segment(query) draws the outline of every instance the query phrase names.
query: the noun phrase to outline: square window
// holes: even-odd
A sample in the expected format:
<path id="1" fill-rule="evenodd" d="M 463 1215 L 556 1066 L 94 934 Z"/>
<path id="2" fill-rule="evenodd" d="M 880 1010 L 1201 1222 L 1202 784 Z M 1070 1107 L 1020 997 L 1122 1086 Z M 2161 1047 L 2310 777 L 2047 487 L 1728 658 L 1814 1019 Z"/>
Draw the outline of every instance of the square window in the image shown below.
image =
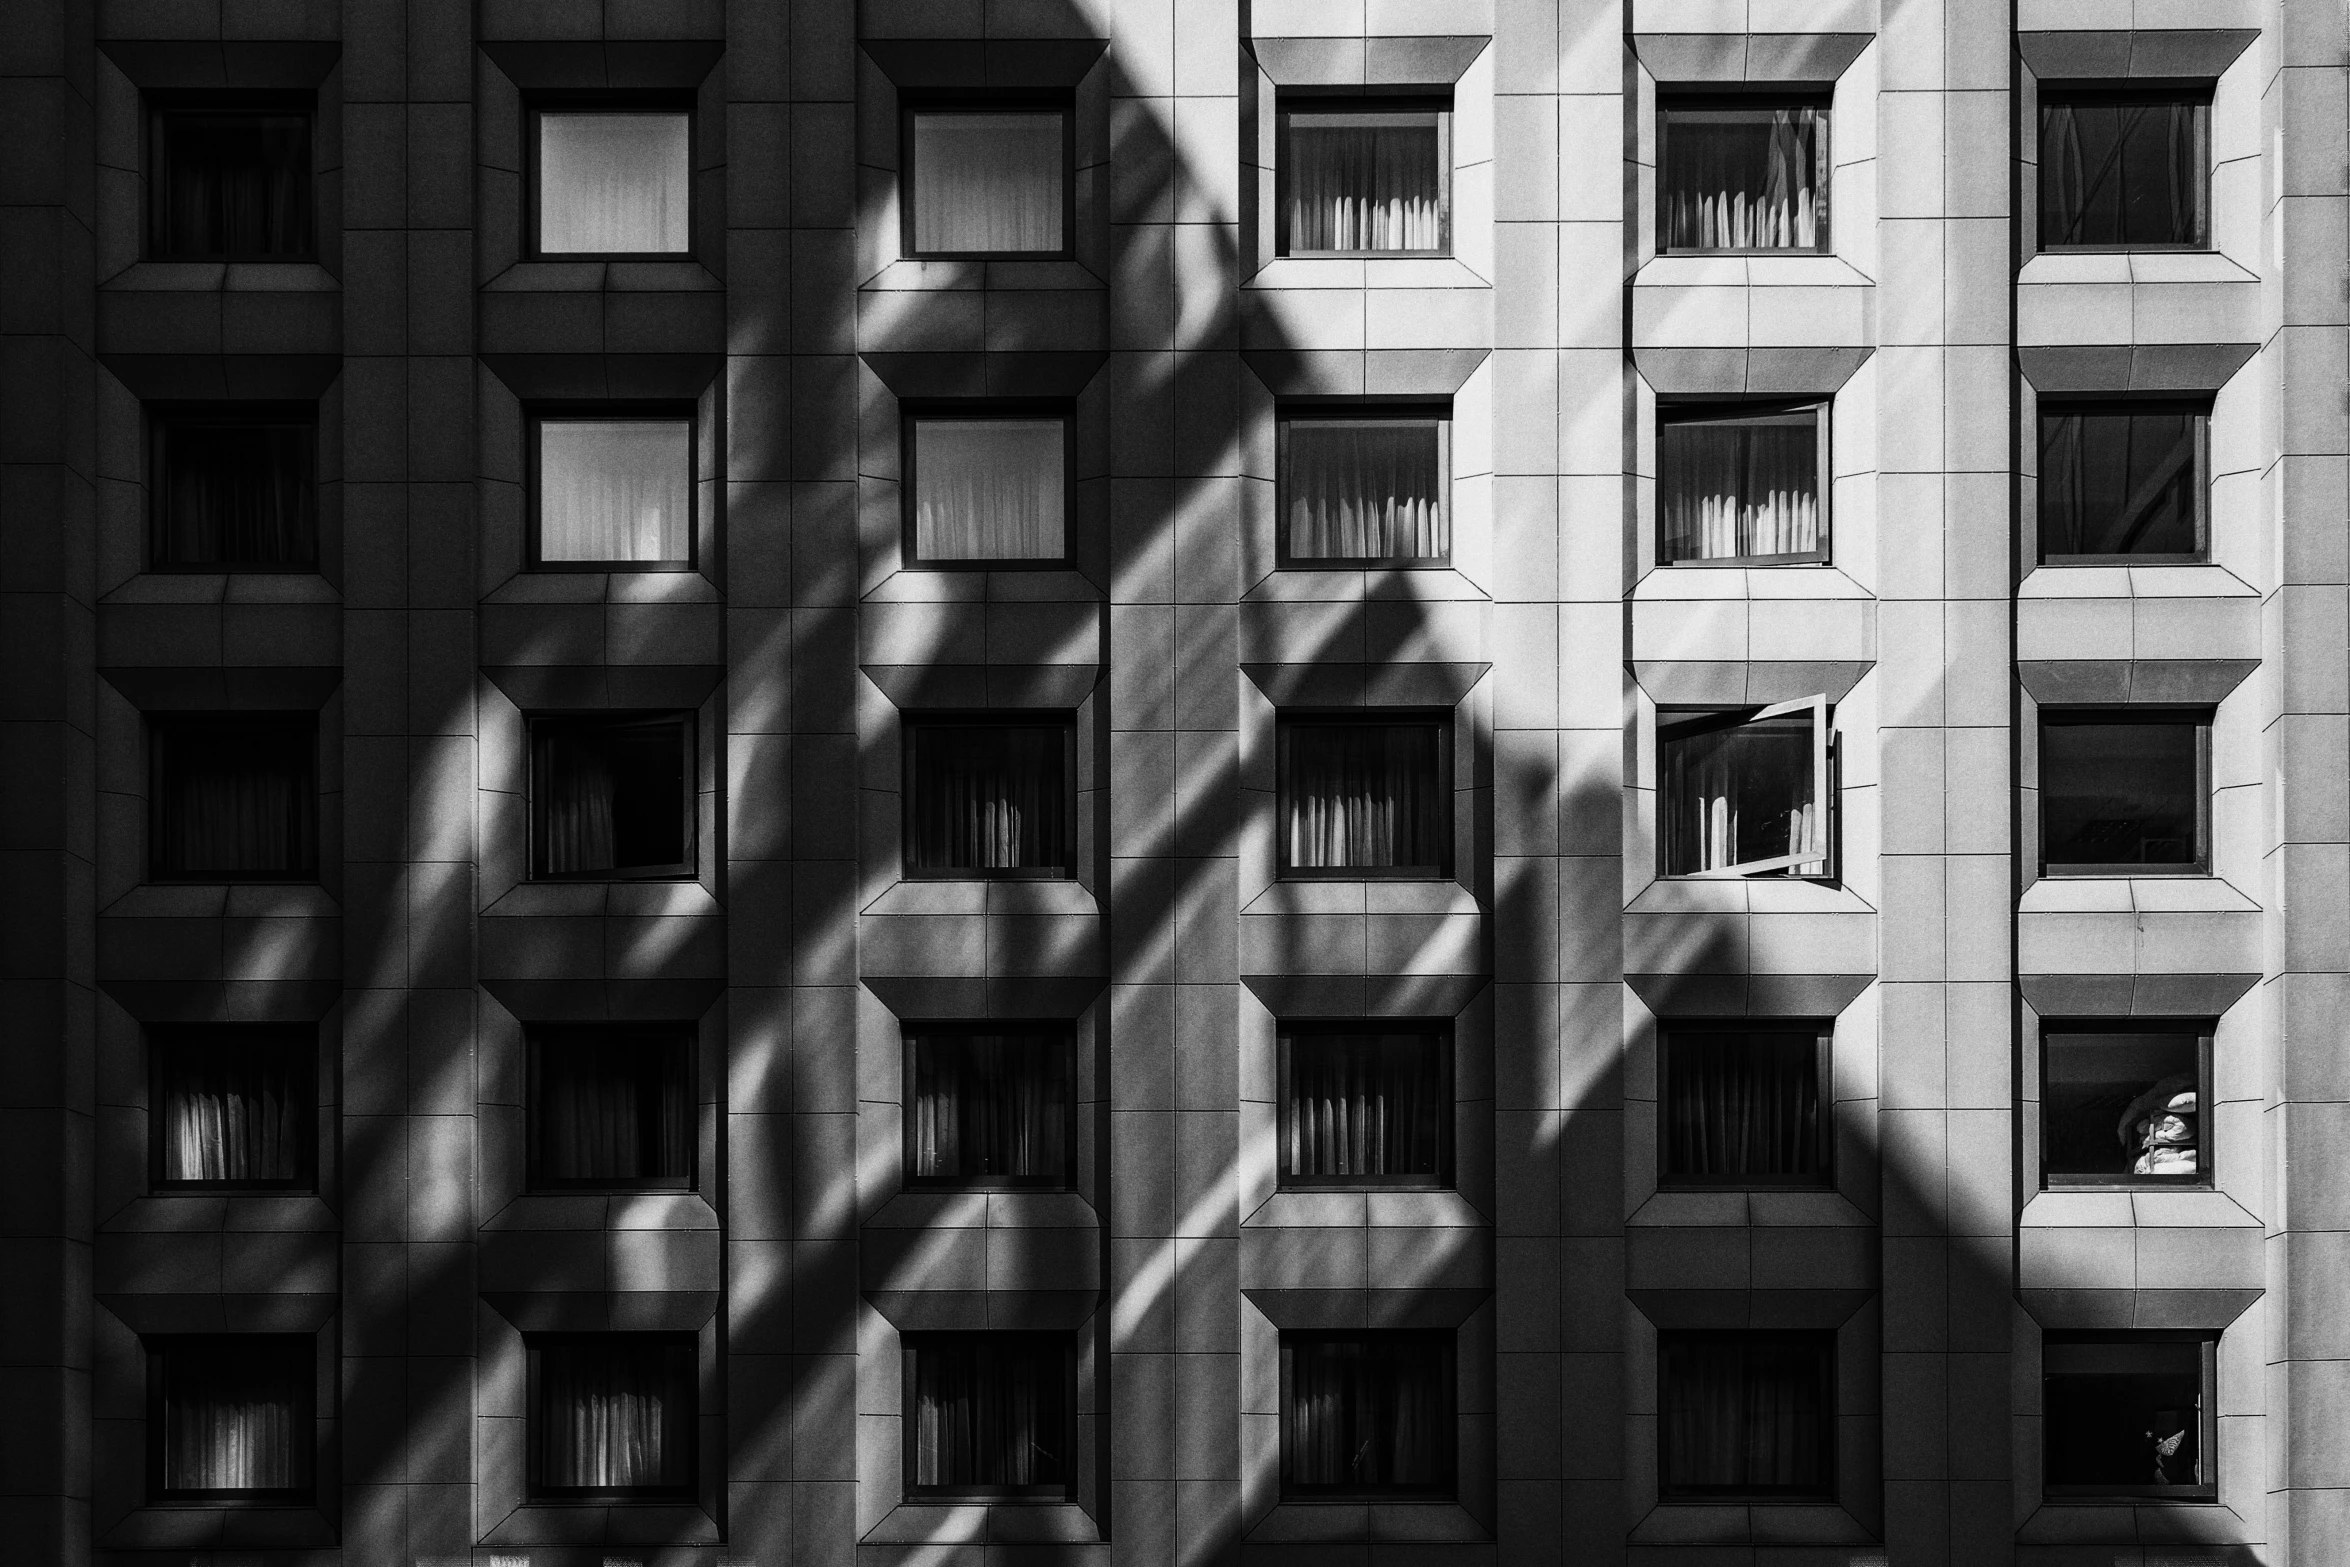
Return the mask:
<path id="1" fill-rule="evenodd" d="M 1284 411 L 1277 421 L 1277 500 L 1280 559 L 1285 565 L 1443 565 L 1450 559 L 1451 525 L 1449 501 L 1451 425 L 1448 411 L 1333 409 Z"/>
<path id="2" fill-rule="evenodd" d="M 536 254 L 543 257 L 685 256 L 691 253 L 692 117 L 687 108 L 651 107 L 543 109 L 533 115 L 536 138 L 534 209 Z"/>
<path id="3" fill-rule="evenodd" d="M 1829 875 L 1833 795 L 1826 699 L 1815 697 L 1753 709 L 1657 716 L 1661 873 L 1671 876 L 1729 876 L 1776 872 L 1809 877 Z"/>
<path id="4" fill-rule="evenodd" d="M 696 840 L 694 722 L 690 714 L 540 717 L 531 721 L 531 820 L 534 875 L 540 878 L 617 878 L 685 876 L 693 874 Z"/>
<path id="5" fill-rule="evenodd" d="M 2209 246 L 2210 89 L 2077 88 L 2041 86 L 2038 231 L 2041 250 L 2191 249 Z"/>
<path id="6" fill-rule="evenodd" d="M 2133 708 L 2129 710 L 2040 711 L 2040 808 L 2043 874 L 2051 875 L 2203 874 L 2208 870 L 2210 711 Z"/>
<path id="7" fill-rule="evenodd" d="M 907 560 L 917 565 L 1010 567 L 1059 566 L 1067 560 L 1066 519 L 1069 483 L 1068 420 L 1066 414 L 971 410 L 906 414 Z"/>
<path id="8" fill-rule="evenodd" d="M 906 729 L 906 873 L 910 878 L 1067 879 L 1073 862 L 1073 727 L 1069 721 L 935 717 L 909 720 Z"/>
<path id="9" fill-rule="evenodd" d="M 1282 1497 L 1301 1500 L 1443 1498 L 1455 1492 L 1457 1405 L 1453 1341 L 1450 1332 L 1371 1331 L 1363 1332 L 1284 1332 L 1280 1335 Z"/>
<path id="10" fill-rule="evenodd" d="M 537 1025 L 528 1030 L 530 1185 L 541 1188 L 692 1189 L 699 1120 L 694 1088 L 692 1025 Z"/>
<path id="11" fill-rule="evenodd" d="M 154 102 L 150 123 L 149 252 L 152 259 L 258 262 L 301 262 L 315 255 L 312 179 L 313 96 L 303 93 L 223 97 L 212 95 L 169 96 Z"/>
<path id="12" fill-rule="evenodd" d="M 239 1501 L 290 1505 L 310 1502 L 314 1491 L 317 1378 L 315 1340 L 307 1335 L 225 1334 L 148 1339 L 150 1492 L 161 1501 Z"/>
<path id="13" fill-rule="evenodd" d="M 2038 519 L 2041 560 L 2048 563 L 2197 561 L 2205 557 L 2208 520 L 2208 401 L 2079 402 L 2043 398 L 2039 410 Z"/>
<path id="14" fill-rule="evenodd" d="M 911 1497 L 1065 1499 L 1073 1493 L 1074 1343 L 1068 1334 L 1013 1332 L 905 1333 L 906 1441 L 907 1494 Z"/>
<path id="15" fill-rule="evenodd" d="M 2143 1332 L 2139 1333 L 2048 1333 L 2043 1342 L 2043 1433 L 2045 1493 L 2052 1499 L 2146 1497 L 2204 1501 L 2216 1498 L 2215 1334 Z"/>
<path id="16" fill-rule="evenodd" d="M 1828 107 L 1820 100 L 1776 100 L 1742 96 L 1669 98 L 1659 103 L 1658 246 L 1661 253 L 1824 252 L 1830 250 L 1829 199 L 1831 183 Z"/>
<path id="17" fill-rule="evenodd" d="M 157 1027 L 149 1031 L 151 1077 L 150 1174 L 157 1191 L 312 1190 L 316 1145 L 315 1036 L 309 1027 L 242 1025 Z"/>
<path id="18" fill-rule="evenodd" d="M 1280 1036 L 1280 1184 L 1283 1189 L 1374 1187 L 1440 1188 L 1451 1184 L 1452 1104 L 1449 1030 L 1442 1024 L 1365 1024 L 1284 1024 Z"/>
<path id="19" fill-rule="evenodd" d="M 1300 98 L 1284 99 L 1279 110 L 1277 164 L 1278 254 L 1293 256 L 1449 256 L 1449 212 L 1452 114 L 1449 100 Z"/>
<path id="20" fill-rule="evenodd" d="M 1361 715 L 1283 715 L 1278 722 L 1278 817 L 1282 874 L 1289 876 L 1352 879 L 1440 879 L 1449 874 L 1452 816 L 1449 716 Z"/>
<path id="21" fill-rule="evenodd" d="M 1014 1188 L 1068 1189 L 1074 1140 L 1073 1041 L 1066 1028 L 922 1025 L 906 1031 L 908 1097 L 904 1114 L 908 1185 L 955 1190 Z"/>
<path id="22" fill-rule="evenodd" d="M 317 875 L 317 733 L 313 714 L 295 715 L 174 715 L 151 720 L 152 795 L 150 817 L 152 875 L 156 881 L 311 881 Z"/>
<path id="23" fill-rule="evenodd" d="M 1658 1333 L 1660 1497 L 1694 1500 L 1800 1500 L 1833 1498 L 1836 1485 L 1835 1334 L 1824 1331 L 1665 1331 Z"/>
<path id="24" fill-rule="evenodd" d="M 206 405 L 160 405 L 150 409 L 151 568 L 157 570 L 313 570 L 317 559 L 316 506 L 316 405 L 214 403 Z"/>
<path id="25" fill-rule="evenodd" d="M 1826 561 L 1828 540 L 1826 503 L 1829 487 L 1824 402 L 1793 403 L 1659 404 L 1657 411 L 1657 469 L 1658 559 L 1660 564 L 1752 565 Z"/>
<path id="26" fill-rule="evenodd" d="M 633 1500 L 692 1496 L 696 1471 L 698 1347 L 691 1334 L 598 1333 L 533 1335 L 528 1338 L 528 1485 L 531 1496 L 553 1500 Z"/>
<path id="27" fill-rule="evenodd" d="M 914 108 L 906 113 L 904 136 L 907 188 L 905 245 L 909 257 L 1055 257 L 1069 254 L 1071 122 L 1066 108 L 1002 105 Z"/>
<path id="28" fill-rule="evenodd" d="M 2043 1170 L 2046 1186 L 2208 1184 L 2212 1167 L 2206 1105 L 2210 1089 L 2211 1037 L 2207 1025 L 2190 1023 L 2151 1026 L 2134 1020 L 2044 1025 L 2041 1085 Z"/>
<path id="29" fill-rule="evenodd" d="M 532 563 L 541 568 L 608 569 L 690 569 L 694 559 L 696 468 L 694 420 L 690 409 L 635 412 L 540 414 L 531 417 L 536 492 Z"/>
<path id="30" fill-rule="evenodd" d="M 1725 1024 L 1673 1022 L 1662 1027 L 1659 1058 L 1660 1182 L 1670 1187 L 1821 1187 L 1829 1184 L 1831 1140 L 1829 1077 L 1830 1026 L 1818 1023 Z"/>

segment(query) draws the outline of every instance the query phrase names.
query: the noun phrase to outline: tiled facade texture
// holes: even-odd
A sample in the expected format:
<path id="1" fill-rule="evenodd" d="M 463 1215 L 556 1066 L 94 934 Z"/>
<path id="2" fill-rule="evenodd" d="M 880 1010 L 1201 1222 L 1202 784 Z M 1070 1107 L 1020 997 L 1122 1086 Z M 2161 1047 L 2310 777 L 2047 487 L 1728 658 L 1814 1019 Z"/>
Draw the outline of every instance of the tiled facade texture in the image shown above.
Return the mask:
<path id="1" fill-rule="evenodd" d="M 713 1567 L 1600 1567 L 2322 1567 L 2350 1559 L 2350 547 L 2350 20 L 2328 0 L 0 0 L 0 1412 L 0 1558 L 26 1562 Z M 1658 876 L 1658 712 L 1822 694 L 1833 705 L 1840 842 L 1834 882 Z M 1811 1506 L 1660 1501 L 1658 1333 L 1742 1326 L 1834 1332 L 1836 1494 Z M 1458 1478 L 1450 1501 L 1330 1507 L 1281 1499 L 1281 1333 L 1414 1326 L 1453 1334 Z M 142 404 L 230 397 L 318 402 L 319 569 L 295 575 L 145 571 Z M 1276 402 L 1366 396 L 1451 400 L 1454 551 L 1443 570 L 1292 571 L 1275 554 Z M 2114 1327 L 2217 1332 L 2218 1497 L 2082 1507 L 2041 1494 L 2043 1335 Z M 2215 1018 L 2210 1190 L 2041 1192 L 2036 1172 L 2041 1018 Z M 2211 395 L 2210 559 L 2181 566 L 2044 568 L 2034 547 L 2037 400 L 2169 389 Z M 1834 1189 L 1724 1194 L 1658 1185 L 1659 1019 L 1832 1018 Z M 1450 1022 L 1455 1181 L 1441 1193 L 1277 1190 L 1278 1024 L 1363 1017 Z M 1659 397 L 1833 394 L 1828 563 L 1675 573 L 1654 546 Z M 2209 251 L 2041 255 L 2034 232 L 2039 81 L 2211 81 Z M 1276 713 L 1297 707 L 1447 712 L 1454 861 L 1437 881 L 1285 881 L 1275 864 Z M 1274 245 L 1276 103 L 1284 90 L 1351 85 L 1450 93 L 1452 253 L 1440 260 L 1290 258 Z M 1834 249 L 1805 256 L 1660 256 L 1655 205 L 1658 90 L 1832 83 Z M 2210 876 L 2041 878 L 2036 789 L 2040 707 L 2138 702 L 2212 709 Z M 658 1507 L 534 1504 L 524 1487 L 525 1334 L 618 1329 L 692 1334 L 700 1363 L 694 1494 Z M 314 91 L 317 260 L 283 266 L 144 261 L 143 103 L 159 92 Z M 244 1512 L 150 1498 L 144 1338 L 225 1331 L 312 1334 L 318 1362 L 315 1505 Z M 316 714 L 322 871 L 315 885 L 150 882 L 145 722 L 224 709 Z M 912 570 L 901 542 L 900 402 L 990 394 L 1072 404 L 1071 565 L 984 573 Z M 320 1136 L 316 1195 L 167 1196 L 149 1188 L 146 1030 L 209 1021 L 315 1025 Z M 692 401 L 700 456 L 693 569 L 613 574 L 530 570 L 525 407 L 574 397 Z M 525 1024 L 690 1021 L 699 1178 L 690 1192 L 546 1196 L 524 1179 Z M 907 95 L 1016 85 L 1074 101 L 1072 257 L 969 263 L 904 257 L 899 112 Z M 1065 1504 L 909 1500 L 903 1334 L 993 1327 L 1073 1332 L 1076 1481 Z M 1074 714 L 1075 874 L 1067 881 L 925 882 L 903 873 L 904 715 L 1008 709 Z M 966 1019 L 1062 1021 L 1077 1039 L 1075 1190 L 926 1193 L 904 1179 L 907 1026 Z M 693 714 L 697 874 L 610 884 L 530 878 L 526 716 L 604 708 Z M 526 100 L 613 89 L 694 106 L 692 254 L 637 263 L 529 259 Z"/>

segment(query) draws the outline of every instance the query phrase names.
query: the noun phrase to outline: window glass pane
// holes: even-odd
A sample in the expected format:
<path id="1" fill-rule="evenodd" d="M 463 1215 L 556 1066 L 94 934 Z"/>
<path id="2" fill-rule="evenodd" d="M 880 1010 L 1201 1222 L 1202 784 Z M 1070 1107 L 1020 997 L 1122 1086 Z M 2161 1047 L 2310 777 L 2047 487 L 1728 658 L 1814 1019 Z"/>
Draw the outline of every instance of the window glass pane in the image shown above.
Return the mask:
<path id="1" fill-rule="evenodd" d="M 1357 1334 L 1283 1334 L 1287 1378 L 1283 1439 L 1284 1489 L 1307 1494 L 1443 1493 L 1452 1487 L 1455 1400 L 1447 1334 L 1382 1332 Z"/>
<path id="2" fill-rule="evenodd" d="M 1445 479 L 1444 421 L 1429 419 L 1284 419 L 1279 484 L 1284 548 L 1295 559 L 1443 561 L 1449 556 L 1450 534 Z"/>
<path id="3" fill-rule="evenodd" d="M 687 730 L 682 720 L 643 721 L 543 720 L 536 725 L 532 806 L 541 875 L 575 875 L 626 872 L 674 872 L 684 866 L 689 854 Z"/>
<path id="4" fill-rule="evenodd" d="M 1451 1113 L 1442 1036 L 1427 1032 L 1342 1033 L 1306 1031 L 1285 1035 L 1288 1096 L 1283 1108 L 1283 1177 L 1322 1182 L 1359 1178 L 1437 1178 L 1445 1174 L 1445 1142 Z"/>
<path id="5" fill-rule="evenodd" d="M 2041 551 L 2044 557 L 2088 555 L 2195 555 L 2201 546 L 2198 523 L 2204 481 L 2199 460 L 2203 410 L 2159 405 L 2140 410 L 2065 411 L 2042 404 L 2038 486 Z"/>
<path id="6" fill-rule="evenodd" d="M 2199 1036 L 2183 1032 L 2086 1032 L 2050 1030 L 2047 1035 L 2042 1086 L 2045 1170 L 2050 1178 L 2195 1177 L 2204 1170 Z"/>
<path id="7" fill-rule="evenodd" d="M 1668 106 L 1663 109 L 1664 167 L 1661 176 L 1661 243 L 1667 250 L 1816 250 L 1828 245 L 1828 114 L 1823 108 L 1800 106 L 1710 107 Z"/>
<path id="8" fill-rule="evenodd" d="M 1811 851 L 1824 843 L 1813 786 L 1814 743 L 1808 716 L 1791 715 L 1725 727 L 1659 727 L 1661 803 L 1666 873 L 1695 874 Z"/>
<path id="9" fill-rule="evenodd" d="M 1065 792 L 1069 736 L 1067 727 L 984 724 L 922 724 L 911 726 L 912 796 L 907 809 L 910 864 L 918 872 L 965 875 L 1012 872 L 1067 875 L 1070 826 Z"/>
<path id="10" fill-rule="evenodd" d="M 159 1031 L 152 1040 L 156 1061 L 159 1173 L 164 1182 L 245 1185 L 292 1184 L 303 1177 L 306 1126 L 313 1112 L 308 1065 L 301 1054 L 314 1046 L 294 1030 L 251 1028 Z"/>
<path id="11" fill-rule="evenodd" d="M 539 250 L 544 254 L 682 254 L 690 251 L 690 116 L 683 112 L 546 112 L 539 114 Z"/>
<path id="12" fill-rule="evenodd" d="M 1288 868 L 1296 870 L 1375 870 L 1441 874 L 1449 842 L 1451 801 L 1444 790 L 1440 756 L 1444 727 L 1437 723 L 1290 722 L 1282 728 L 1284 759 L 1283 844 Z"/>
<path id="13" fill-rule="evenodd" d="M 917 254 L 1057 253 L 1064 249 L 1065 120 L 1061 111 L 927 111 L 913 114 L 913 245 Z"/>
<path id="14" fill-rule="evenodd" d="M 313 877 L 316 865 L 315 731 L 312 724 L 219 719 L 160 722 L 153 733 L 157 756 L 154 858 L 161 877 L 219 879 L 246 876 L 280 880 Z"/>
<path id="15" fill-rule="evenodd" d="M 2202 1452 L 2205 1345 L 2193 1340 L 2051 1335 L 2043 1348 L 2045 1482 L 2053 1492 L 2123 1494 L 2156 1488 L 2208 1486 Z"/>
<path id="16" fill-rule="evenodd" d="M 2044 98 L 2041 109 L 2039 234 L 2041 247 L 2124 247 L 2204 244 L 2208 177 L 2205 143 L 2208 105 L 2171 99 L 2097 97 L 2076 99 Z"/>
<path id="17" fill-rule="evenodd" d="M 253 1336 L 164 1340 L 155 1359 L 161 1382 L 161 1488 L 166 1494 L 298 1493 L 312 1485 L 315 1432 L 313 1423 L 314 1347 L 309 1337 Z"/>
<path id="18" fill-rule="evenodd" d="M 1742 1494 L 1829 1495 L 1834 1488 L 1833 1334 L 1776 1332 L 1705 1333 L 1663 1332 L 1658 1337 L 1661 1415 L 1661 1489 L 1667 1494 Z"/>
<path id="19" fill-rule="evenodd" d="M 696 1345 L 690 1337 L 615 1334 L 541 1340 L 532 1346 L 536 1387 L 532 1424 L 533 1490 L 545 1492 L 683 1493 L 691 1490 L 696 1416 Z"/>
<path id="20" fill-rule="evenodd" d="M 2199 785 L 2202 725 L 2190 722 L 2043 722 L 2040 735 L 2043 860 L 2048 867 L 2149 866 L 2190 867 L 2201 861 Z"/>
<path id="21" fill-rule="evenodd" d="M 158 193 L 156 247 L 159 258 L 297 260 L 313 254 L 311 202 L 311 117 L 302 113 L 172 112 L 159 116 L 161 189 Z"/>
<path id="22" fill-rule="evenodd" d="M 1061 1185 L 1069 1171 L 1069 1039 L 1061 1034 L 927 1031 L 911 1036 L 913 1083 L 908 1108 L 909 1172 L 923 1181 Z"/>
<path id="23" fill-rule="evenodd" d="M 536 1030 L 533 1034 L 533 1126 L 537 1176 L 540 1181 L 682 1186 L 691 1181 L 698 1119 L 691 1089 L 690 1034 L 677 1030 L 581 1028 Z"/>
<path id="24" fill-rule="evenodd" d="M 694 473 L 693 424 L 687 419 L 628 420 L 545 419 L 539 423 L 539 559 L 548 563 L 681 563 L 691 559 Z"/>
<path id="25" fill-rule="evenodd" d="M 1286 253 L 1343 252 L 1443 252 L 1447 247 L 1447 171 L 1444 166 L 1446 114 L 1441 111 L 1290 111 L 1283 116 L 1284 144 L 1281 150 L 1286 197 L 1282 231 Z"/>
<path id="26" fill-rule="evenodd" d="M 907 1334 L 905 1341 L 912 1357 L 912 1462 L 914 1490 L 927 1492 L 982 1493 L 1065 1491 L 1073 1474 L 1069 1436 L 1068 1339 L 1063 1335 L 1014 1333 Z"/>
<path id="27" fill-rule="evenodd" d="M 1057 560 L 1065 556 L 1064 515 L 1066 480 L 1064 419 L 955 419 L 923 417 L 913 421 L 914 538 L 916 559 L 927 562 Z"/>
<path id="28" fill-rule="evenodd" d="M 1827 1174 L 1826 1140 L 1820 1098 L 1820 1038 L 1816 1029 L 1797 1030 L 1674 1030 L 1665 1035 L 1662 1061 L 1663 1171 L 1667 1177 L 1707 1183 L 1817 1181 Z"/>
<path id="29" fill-rule="evenodd" d="M 1657 436 L 1660 558 L 1664 561 L 1750 559 L 1817 554 L 1822 546 L 1819 483 L 1819 412 L 1806 410 L 1755 415 L 1695 416 L 1660 412 Z"/>
<path id="30" fill-rule="evenodd" d="M 158 469 L 155 497 L 155 564 L 159 567 L 300 567 L 315 562 L 314 483 L 315 427 L 307 421 L 226 413 L 216 415 L 164 414 L 155 421 Z"/>

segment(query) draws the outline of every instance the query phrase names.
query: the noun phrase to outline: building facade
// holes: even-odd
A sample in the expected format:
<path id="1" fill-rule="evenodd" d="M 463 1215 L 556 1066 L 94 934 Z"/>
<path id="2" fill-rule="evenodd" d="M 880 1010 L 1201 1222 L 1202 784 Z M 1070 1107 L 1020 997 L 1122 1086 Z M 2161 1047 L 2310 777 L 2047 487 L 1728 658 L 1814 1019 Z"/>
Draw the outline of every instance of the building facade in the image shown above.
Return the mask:
<path id="1" fill-rule="evenodd" d="M 932 1564 L 2309 1567 L 2350 1559 L 2350 1050 L 2350 20 L 2320 0 L 435 0 L 0 0 L 0 646 L 0 963 L 1 1555 L 30 1562 L 928 1567 Z"/>

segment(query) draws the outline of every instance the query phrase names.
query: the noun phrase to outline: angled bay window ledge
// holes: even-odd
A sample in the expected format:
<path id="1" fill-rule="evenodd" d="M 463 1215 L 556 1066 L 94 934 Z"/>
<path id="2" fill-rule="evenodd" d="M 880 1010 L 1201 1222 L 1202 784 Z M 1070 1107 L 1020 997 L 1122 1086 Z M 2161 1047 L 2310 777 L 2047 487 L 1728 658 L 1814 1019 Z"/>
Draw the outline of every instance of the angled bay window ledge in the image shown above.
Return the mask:
<path id="1" fill-rule="evenodd" d="M 485 1299 L 516 1324 L 586 1330 L 631 1327 L 691 1330 L 710 1320 L 720 1289 L 721 1224 L 706 1199 L 695 1193 L 582 1191 L 519 1194 L 493 1214 L 475 1233 L 480 1250 L 479 1285 Z"/>

